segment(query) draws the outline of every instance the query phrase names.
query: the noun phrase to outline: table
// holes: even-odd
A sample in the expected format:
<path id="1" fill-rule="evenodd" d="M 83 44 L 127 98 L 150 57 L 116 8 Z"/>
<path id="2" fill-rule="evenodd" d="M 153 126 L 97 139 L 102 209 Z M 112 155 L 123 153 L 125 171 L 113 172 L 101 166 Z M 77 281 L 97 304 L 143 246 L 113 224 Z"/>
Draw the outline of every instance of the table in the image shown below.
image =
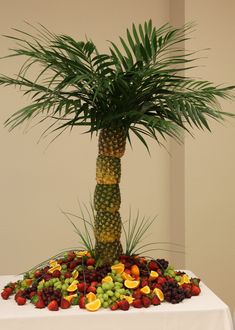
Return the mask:
<path id="1" fill-rule="evenodd" d="M 32 304 L 28 303 L 23 306 L 18 306 L 15 302 L 13 296 L 5 301 L 0 298 L 0 330 L 43 330 L 81 329 L 84 330 L 144 330 L 148 327 L 151 330 L 233 330 L 232 319 L 228 306 L 222 301 L 202 282 L 201 287 L 202 291 L 200 295 L 190 299 L 186 299 L 181 303 L 174 305 L 167 303 L 163 303 L 159 306 L 152 306 L 146 309 L 138 309 L 132 308 L 125 312 L 118 310 L 114 312 L 106 309 L 102 309 L 96 312 L 90 312 L 81 309 L 77 306 L 74 306 L 69 309 L 56 312 L 51 312 L 46 309 L 36 309 Z M 0 276 L 0 291 L 10 281 L 15 281 L 20 278 L 16 276 Z M 191 276 L 195 276 L 190 271 L 186 271 Z"/>

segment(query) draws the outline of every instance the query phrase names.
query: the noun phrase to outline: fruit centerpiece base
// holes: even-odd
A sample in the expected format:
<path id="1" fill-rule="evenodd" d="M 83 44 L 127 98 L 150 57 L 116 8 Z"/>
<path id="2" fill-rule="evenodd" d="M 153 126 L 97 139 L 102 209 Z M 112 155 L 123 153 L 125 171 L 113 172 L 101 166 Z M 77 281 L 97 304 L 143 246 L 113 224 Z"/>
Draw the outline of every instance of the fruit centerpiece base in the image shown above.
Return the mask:
<path id="1" fill-rule="evenodd" d="M 1 293 L 2 299 L 7 299 L 13 294 L 17 305 L 24 305 L 29 301 L 38 309 L 47 308 L 51 311 L 57 311 L 60 309 L 67 309 L 74 305 L 78 305 L 79 307 L 88 311 L 96 311 L 102 308 L 109 308 L 113 311 L 118 310 L 126 311 L 130 308 L 147 308 L 152 305 L 157 306 L 164 302 L 175 304 L 182 302 L 186 298 L 199 295 L 201 290 L 199 286 L 200 279 L 196 278 L 190 277 L 184 272 L 175 270 L 169 266 L 168 261 L 161 259 L 152 259 L 136 255 L 134 256 L 122 255 L 114 263 L 111 267 L 107 266 L 100 266 L 88 251 L 69 251 L 58 257 L 50 260 L 39 267 L 35 268 L 24 274 L 23 279 L 13 282 L 8 283 Z"/>

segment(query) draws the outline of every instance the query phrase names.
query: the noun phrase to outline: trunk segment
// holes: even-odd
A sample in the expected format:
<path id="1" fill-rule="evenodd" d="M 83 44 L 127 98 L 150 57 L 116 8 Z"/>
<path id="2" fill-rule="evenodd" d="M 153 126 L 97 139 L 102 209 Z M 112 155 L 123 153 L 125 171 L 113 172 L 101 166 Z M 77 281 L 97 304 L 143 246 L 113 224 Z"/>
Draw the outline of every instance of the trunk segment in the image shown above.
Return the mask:
<path id="1" fill-rule="evenodd" d="M 100 131 L 99 138 L 99 151 L 96 164 L 96 182 L 97 182 L 94 195 L 94 205 L 96 213 L 95 220 L 95 240 L 96 238 L 95 252 L 96 256 L 102 265 L 111 265 L 120 255 L 123 251 L 120 240 L 121 234 L 121 219 L 119 211 L 121 202 L 121 199 L 119 185 L 121 174 L 121 158 L 124 154 L 125 150 L 126 138 L 125 132 L 123 128 L 118 128 L 114 129 L 110 128 L 105 128 Z"/>

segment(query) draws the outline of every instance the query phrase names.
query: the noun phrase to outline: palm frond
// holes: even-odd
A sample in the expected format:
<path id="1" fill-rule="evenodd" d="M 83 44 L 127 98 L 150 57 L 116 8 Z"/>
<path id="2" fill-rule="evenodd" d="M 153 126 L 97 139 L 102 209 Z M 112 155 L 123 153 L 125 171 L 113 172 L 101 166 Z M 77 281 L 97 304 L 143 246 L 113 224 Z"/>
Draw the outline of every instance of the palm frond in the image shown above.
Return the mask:
<path id="1" fill-rule="evenodd" d="M 11 130 L 26 122 L 30 122 L 40 115 L 40 123 L 42 119 L 55 121 L 55 125 L 49 125 L 44 134 L 71 128 L 86 126 L 88 132 L 92 134 L 106 127 L 116 127 L 123 124 L 129 138 L 129 131 L 135 134 L 148 150 L 148 146 L 145 136 L 149 136 L 161 144 L 161 137 L 165 138 L 169 136 L 180 140 L 181 129 L 191 132 L 193 128 L 210 130 L 208 118 L 220 121 L 233 114 L 221 111 L 219 104 L 219 98 L 232 99 L 235 86 L 214 86 L 211 82 L 188 78 L 186 73 L 195 66 L 197 52 L 186 51 L 183 46 L 184 41 L 188 39 L 193 29 L 193 24 L 187 24 L 179 28 L 174 28 L 170 24 L 166 24 L 159 28 L 154 27 L 151 20 L 138 25 L 133 24 L 131 29 L 127 29 L 125 37 L 119 37 L 120 47 L 114 42 L 110 41 L 110 50 L 108 54 L 100 53 L 92 41 L 78 41 L 67 35 L 56 35 L 42 25 L 36 26 L 26 23 L 33 31 L 32 33 L 13 28 L 15 35 L 7 36 L 17 44 L 6 57 L 10 58 L 14 56 L 27 58 L 15 78 L 0 75 L 0 85 L 19 87 L 23 93 L 31 98 L 31 104 L 14 113 L 5 123 Z M 30 78 L 35 67 L 38 73 L 34 79 Z"/>

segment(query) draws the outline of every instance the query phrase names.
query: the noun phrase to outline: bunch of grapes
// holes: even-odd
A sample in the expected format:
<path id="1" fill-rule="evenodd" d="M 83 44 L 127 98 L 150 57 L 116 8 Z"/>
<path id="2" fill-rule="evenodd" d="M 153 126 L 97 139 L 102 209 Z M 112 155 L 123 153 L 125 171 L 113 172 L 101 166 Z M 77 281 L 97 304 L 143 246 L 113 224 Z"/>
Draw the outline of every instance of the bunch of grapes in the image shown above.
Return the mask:
<path id="1" fill-rule="evenodd" d="M 46 306 L 47 305 L 51 302 L 51 301 L 56 300 L 59 306 L 62 296 L 61 290 L 57 289 L 55 289 L 52 287 L 47 287 L 42 290 L 42 298 Z"/>
<path id="2" fill-rule="evenodd" d="M 170 281 L 166 282 L 165 282 L 162 287 L 162 290 L 164 294 L 164 297 L 166 301 L 171 303 L 174 304 L 178 303 L 184 300 L 185 296 L 185 294 L 183 288 L 181 288 L 175 280 Z"/>
<path id="3" fill-rule="evenodd" d="M 169 262 L 167 260 L 163 259 L 156 259 L 156 261 L 160 269 L 165 270 L 168 268 Z"/>
<path id="4" fill-rule="evenodd" d="M 115 274 L 114 270 L 112 273 L 108 273 L 108 276 L 112 277 L 113 281 L 106 282 L 97 287 L 97 298 L 99 298 L 102 304 L 102 307 L 107 308 L 116 302 L 122 299 L 123 295 L 130 295 L 130 291 L 124 288 L 123 284 L 123 280 L 120 274 Z"/>

